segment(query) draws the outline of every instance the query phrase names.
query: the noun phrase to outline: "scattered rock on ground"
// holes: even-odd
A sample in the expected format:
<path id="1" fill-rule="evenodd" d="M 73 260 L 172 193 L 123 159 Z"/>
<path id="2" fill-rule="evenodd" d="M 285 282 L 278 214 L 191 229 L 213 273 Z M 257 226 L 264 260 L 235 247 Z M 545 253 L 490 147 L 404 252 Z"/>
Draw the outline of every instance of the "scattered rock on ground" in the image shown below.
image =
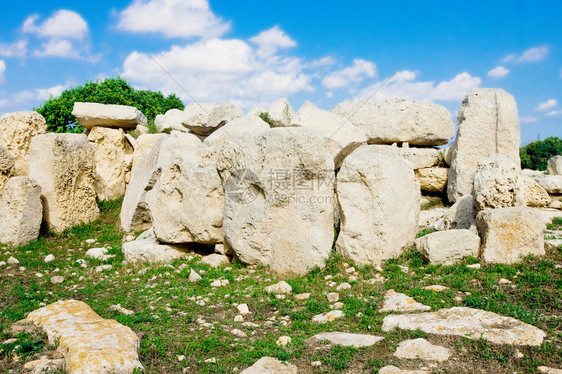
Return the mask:
<path id="1" fill-rule="evenodd" d="M 174 259 L 182 257 L 187 255 L 190 248 L 188 245 L 169 245 L 160 243 L 153 239 L 145 239 L 141 240 L 136 240 L 122 244 L 122 249 L 126 261 L 132 263 L 155 263 L 159 262 L 164 263 L 171 263 Z"/>
<path id="2" fill-rule="evenodd" d="M 413 370 L 401 369 L 397 367 L 392 365 L 389 365 L 384 367 L 379 370 L 379 374 L 428 374 L 431 372 L 424 370 Z"/>
<path id="3" fill-rule="evenodd" d="M 340 310 L 331 310 L 333 311 L 323 313 L 318 315 L 315 315 L 312 319 L 313 322 L 319 323 L 321 324 L 326 323 L 345 316 L 344 312 Z"/>
<path id="4" fill-rule="evenodd" d="M 292 288 L 288 283 L 284 281 L 281 281 L 277 283 L 266 287 L 265 286 L 265 291 L 268 293 L 277 294 L 275 295 L 286 294 L 291 294 L 292 290 Z"/>
<path id="5" fill-rule="evenodd" d="M 408 312 L 430 310 L 431 307 L 420 303 L 405 294 L 396 292 L 396 291 L 391 289 L 387 291 L 384 297 L 383 305 L 380 311 L 383 312 L 397 311 L 404 312 Z"/>
<path id="6" fill-rule="evenodd" d="M 230 259 L 228 256 L 216 253 L 215 253 L 202 257 L 201 262 L 207 264 L 212 267 L 216 268 L 217 267 L 224 266 L 230 264 Z"/>
<path id="7" fill-rule="evenodd" d="M 358 334 L 342 332 L 323 332 L 313 336 L 308 340 L 313 341 L 321 342 L 326 340 L 335 345 L 350 346 L 357 348 L 366 347 L 372 346 L 385 338 L 366 334 Z"/>
<path id="8" fill-rule="evenodd" d="M 407 340 L 400 343 L 394 354 L 395 357 L 406 359 L 417 359 L 437 361 L 447 361 L 452 354 L 448 348 L 432 344 L 425 339 L 419 338 L 420 339 Z"/>
<path id="9" fill-rule="evenodd" d="M 274 358 L 270 357 L 263 357 L 255 363 L 250 367 L 242 371 L 240 374 L 297 374 L 298 371 L 296 366 L 289 363 L 284 363 Z"/>
<path id="10" fill-rule="evenodd" d="M 433 264 L 441 264 L 450 265 L 459 261 L 468 256 L 477 257 L 479 252 L 480 242 L 480 237 L 469 230 L 463 229 L 458 230 L 453 230 L 433 232 L 416 239 L 416 247 L 422 256 L 428 260 Z"/>

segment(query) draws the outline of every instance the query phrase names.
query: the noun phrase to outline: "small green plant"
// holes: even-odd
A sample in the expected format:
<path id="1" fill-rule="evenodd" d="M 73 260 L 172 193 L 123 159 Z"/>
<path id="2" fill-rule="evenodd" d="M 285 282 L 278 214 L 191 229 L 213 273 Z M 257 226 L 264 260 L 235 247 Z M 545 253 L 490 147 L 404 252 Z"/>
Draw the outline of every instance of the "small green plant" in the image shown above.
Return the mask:
<path id="1" fill-rule="evenodd" d="M 425 228 L 423 229 L 417 233 L 416 238 L 419 238 L 429 234 L 435 232 L 435 229 L 431 228 Z"/>
<path id="2" fill-rule="evenodd" d="M 270 116 L 268 112 L 260 112 L 259 116 L 263 121 L 267 123 L 271 126 L 273 125 L 273 120 Z"/>

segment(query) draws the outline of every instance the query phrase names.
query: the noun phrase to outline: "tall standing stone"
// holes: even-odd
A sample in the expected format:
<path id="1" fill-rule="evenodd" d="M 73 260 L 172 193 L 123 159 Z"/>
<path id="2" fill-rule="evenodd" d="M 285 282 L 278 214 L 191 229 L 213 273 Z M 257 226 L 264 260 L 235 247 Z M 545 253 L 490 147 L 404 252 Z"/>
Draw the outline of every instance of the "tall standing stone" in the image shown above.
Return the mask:
<path id="1" fill-rule="evenodd" d="M 414 177 L 414 172 L 398 152 L 378 146 L 364 146 L 357 149 L 345 159 L 337 177 L 337 196 L 340 210 L 341 228 L 336 244 L 336 250 L 360 264 L 378 264 L 384 260 L 399 256 L 402 250 L 413 243 L 416 235 L 420 205 L 420 189 Z"/>
<path id="2" fill-rule="evenodd" d="M 456 139 L 451 148 L 451 166 L 449 172 L 447 190 L 448 198 L 452 203 L 462 196 L 473 195 L 473 181 L 479 161 L 493 153 L 503 154 L 512 160 L 516 165 L 520 165 L 519 151 L 520 143 L 520 130 L 516 102 L 512 95 L 501 89 L 475 88 L 465 97 L 460 108 L 457 121 L 458 125 Z"/>
<path id="3" fill-rule="evenodd" d="M 44 206 L 44 218 L 48 226 L 58 233 L 73 226 L 94 221 L 99 215 L 94 186 L 95 180 L 94 148 L 84 134 L 57 134 L 52 133 L 35 136 L 31 141 L 30 154 L 29 176 L 36 181 L 41 187 Z"/>
<path id="4" fill-rule="evenodd" d="M 6 185 L 2 193 L 2 197 L 0 200 L 0 242 L 5 244 L 9 243 L 17 246 L 25 244 L 38 238 L 42 217 L 41 189 L 36 182 L 27 177 L 20 176 L 11 178 Z"/>
<path id="5" fill-rule="evenodd" d="M 6 145 L 11 154 L 14 158 L 15 162 L 15 175 L 28 176 L 29 160 L 29 151 L 31 140 L 34 136 L 46 133 L 47 129 L 46 122 L 42 115 L 33 111 L 21 112 L 7 113 L 0 118 L 0 142 Z"/>

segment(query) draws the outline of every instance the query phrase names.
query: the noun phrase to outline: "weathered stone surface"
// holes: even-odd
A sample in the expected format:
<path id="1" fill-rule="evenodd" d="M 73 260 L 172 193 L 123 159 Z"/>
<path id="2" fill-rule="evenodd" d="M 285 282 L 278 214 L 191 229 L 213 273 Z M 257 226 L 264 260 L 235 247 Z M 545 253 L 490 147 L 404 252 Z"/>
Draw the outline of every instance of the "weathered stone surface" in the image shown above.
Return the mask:
<path id="1" fill-rule="evenodd" d="M 452 354 L 448 348 L 432 344 L 425 339 L 421 338 L 417 339 L 407 340 L 400 343 L 394 354 L 395 357 L 406 359 L 418 359 L 434 361 L 447 361 Z"/>
<path id="2" fill-rule="evenodd" d="M 509 264 L 521 261 L 521 257 L 529 255 L 544 255 L 544 230 L 545 228 L 542 215 L 534 209 L 525 207 L 511 207 L 507 208 L 494 209 L 481 211 L 476 217 L 478 230 L 479 234 L 482 239 L 481 251 L 481 258 L 487 263 L 504 263 Z"/>
<path id="3" fill-rule="evenodd" d="M 532 178 L 524 175 L 520 175 L 518 181 L 518 187 L 516 193 L 516 205 L 524 205 L 532 207 L 545 207 L 549 205 L 552 200 L 547 191 L 542 187 Z"/>
<path id="4" fill-rule="evenodd" d="M 272 271 L 281 276 L 303 275 L 315 265 L 322 266 L 329 255 L 333 237 L 333 197 L 334 169 L 333 160 L 321 149 L 325 138 L 309 129 L 294 127 L 272 129 L 256 134 L 227 139 L 219 149 L 215 148 L 217 163 L 225 188 L 225 208 L 223 224 L 225 239 L 243 263 L 269 266 Z"/>
<path id="5" fill-rule="evenodd" d="M 58 350 L 63 353 L 66 361 L 65 369 L 69 374 L 106 373 L 132 373 L 135 368 L 143 369 L 142 365 L 139 360 L 138 353 L 140 346 L 140 340 L 131 329 L 113 320 L 107 320 L 100 317 L 86 304 L 80 301 L 72 300 L 66 300 L 57 302 L 32 312 L 27 316 L 27 320 L 46 331 L 50 344 L 58 343 Z"/>
<path id="6" fill-rule="evenodd" d="M 234 104 L 216 103 L 189 103 L 184 110 L 184 116 L 182 121 L 182 125 L 197 134 L 207 136 L 225 124 L 237 118 L 245 116 L 244 115 L 243 111 Z"/>
<path id="7" fill-rule="evenodd" d="M 31 141 L 30 152 L 29 177 L 40 184 L 43 202 L 43 214 L 48 227 L 59 233 L 65 229 L 83 223 L 93 222 L 99 215 L 94 185 L 95 181 L 94 147 L 89 143 L 87 137 L 82 134 L 59 134 L 52 133 L 35 136 Z"/>
<path id="8" fill-rule="evenodd" d="M 126 231 L 134 230 L 137 231 L 146 230 L 152 227 L 152 221 L 146 200 L 146 195 L 155 185 L 160 175 L 160 167 L 170 162 L 177 155 L 198 148 L 202 143 L 195 135 L 174 131 L 171 134 L 159 139 L 153 147 L 143 153 L 139 159 L 133 163 L 133 168 L 131 174 L 131 180 L 127 188 L 123 202 L 120 217 L 122 228 Z"/>
<path id="9" fill-rule="evenodd" d="M 422 256 L 428 260 L 433 264 L 441 264 L 450 265 L 462 260 L 462 258 L 467 256 L 478 257 L 480 242 L 480 237 L 467 229 L 457 229 L 455 230 L 441 231 L 428 234 L 420 238 L 416 239 L 416 247 Z"/>
<path id="10" fill-rule="evenodd" d="M 13 157 L 8 149 L 0 142 L 0 196 L 3 189 L 10 177 L 12 177 L 15 173 L 15 162 Z"/>
<path id="11" fill-rule="evenodd" d="M 432 146 L 446 144 L 454 135 L 454 125 L 447 109 L 442 106 L 425 102 L 416 102 L 399 99 L 389 99 L 381 102 L 367 101 L 354 101 L 342 103 L 335 107 L 332 112 L 349 119 L 354 125 L 364 130 L 367 136 L 369 144 L 387 144 L 407 142 L 411 145 Z"/>
<path id="12" fill-rule="evenodd" d="M 25 363 L 23 367 L 27 373 L 36 374 L 40 374 L 56 372 L 62 372 L 64 368 L 64 359 L 60 358 L 61 359 L 55 359 L 42 358 Z"/>
<path id="13" fill-rule="evenodd" d="M 268 117 L 271 122 L 270 125 L 273 127 L 278 127 L 297 126 L 301 123 L 300 118 L 300 113 L 296 113 L 294 109 L 286 98 L 282 98 L 272 103 L 267 111 Z"/>
<path id="14" fill-rule="evenodd" d="M 87 138 L 94 143 L 95 153 L 95 187 L 98 200 L 113 200 L 124 195 L 126 186 L 125 176 L 128 170 L 127 157 L 133 153 L 133 150 L 125 136 L 123 130 L 97 126 L 91 128 Z"/>
<path id="15" fill-rule="evenodd" d="M 265 291 L 268 293 L 279 295 L 283 294 L 288 295 L 286 294 L 291 294 L 292 290 L 292 288 L 288 283 L 284 281 L 281 281 L 277 283 L 266 287 L 265 286 Z"/>
<path id="16" fill-rule="evenodd" d="M 297 367 L 289 363 L 284 363 L 274 358 L 270 357 L 263 357 L 255 363 L 250 367 L 242 371 L 241 374 L 297 374 L 298 372 Z"/>
<path id="17" fill-rule="evenodd" d="M 558 369 L 544 366 L 541 366 L 537 368 L 541 373 L 552 374 L 562 374 L 562 369 Z"/>
<path id="18" fill-rule="evenodd" d="M 550 194 L 562 194 L 562 175 L 544 175 L 542 176 L 538 176 L 533 178 L 536 182 Z"/>
<path id="19" fill-rule="evenodd" d="M 383 312 L 397 311 L 404 312 L 423 311 L 432 309 L 430 307 L 420 303 L 405 294 L 396 292 L 396 291 L 392 289 L 387 291 L 384 297 L 383 305 L 380 311 Z"/>
<path id="20" fill-rule="evenodd" d="M 133 157 L 132 164 L 138 163 L 138 161 L 144 153 L 144 152 L 149 150 L 153 148 L 158 141 L 165 138 L 169 136 L 169 134 L 143 134 L 138 137 L 135 141 L 133 145 L 134 150 L 133 153 Z"/>
<path id="21" fill-rule="evenodd" d="M 473 184 L 474 196 L 474 204 L 477 211 L 485 209 L 490 209 L 515 206 L 516 191 L 518 190 L 520 169 L 511 159 L 504 155 L 500 154 L 493 154 L 481 160 L 478 164 Z"/>
<path id="22" fill-rule="evenodd" d="M 155 118 L 154 124 L 159 132 L 174 130 L 179 131 L 186 132 L 187 130 L 182 124 L 187 114 L 183 111 L 178 109 L 169 109 L 165 114 L 157 115 Z"/>
<path id="23" fill-rule="evenodd" d="M 415 170 L 419 169 L 436 167 L 443 163 L 443 159 L 442 150 L 437 148 L 405 148 L 401 147 L 396 149 L 404 159 L 409 162 L 411 167 Z"/>
<path id="24" fill-rule="evenodd" d="M 383 319 L 382 331 L 389 331 L 399 328 L 405 330 L 420 330 L 430 334 L 459 336 L 475 339 L 483 339 L 498 344 L 525 345 L 540 346 L 547 334 L 542 330 L 513 318 L 501 316 L 491 312 L 465 307 L 455 307 L 448 309 L 442 309 L 436 312 L 404 315 L 389 315 Z"/>
<path id="25" fill-rule="evenodd" d="M 326 139 L 324 146 L 334 158 L 335 167 L 339 168 L 345 157 L 346 157 L 357 148 L 362 145 L 367 145 L 366 136 L 363 130 L 356 127 L 347 119 L 331 112 L 320 109 L 310 102 L 305 102 L 299 110 L 298 115 L 301 126 L 313 129 L 321 133 Z"/>
<path id="26" fill-rule="evenodd" d="M 145 197 L 150 213 L 155 234 L 158 240 L 168 243 L 192 243 L 213 244 L 222 243 L 224 239 L 222 224 L 223 219 L 224 193 L 223 185 L 215 164 L 201 157 L 196 148 L 176 153 L 170 162 L 158 168 L 155 172 L 159 177 L 153 188 L 147 192 Z"/>
<path id="27" fill-rule="evenodd" d="M 77 118 L 77 122 L 85 128 L 89 129 L 95 126 L 123 128 L 126 129 L 135 129 L 137 125 L 146 126 L 147 120 L 145 116 L 136 108 L 132 106 L 94 103 L 90 102 L 75 102 L 72 113 Z"/>
<path id="28" fill-rule="evenodd" d="M 510 158 L 516 165 L 520 165 L 519 151 L 520 143 L 520 132 L 516 102 L 510 94 L 501 89 L 479 88 L 473 88 L 464 99 L 458 115 L 457 135 L 455 141 L 451 146 L 451 166 L 449 173 L 447 190 L 449 201 L 456 202 L 459 197 L 473 194 L 473 181 L 479 161 L 493 153 L 503 154 Z"/>
<path id="29" fill-rule="evenodd" d="M 209 255 L 205 256 L 201 259 L 201 262 L 207 264 L 212 267 L 217 267 L 224 266 L 230 264 L 230 260 L 228 256 L 222 254 L 214 253 Z"/>
<path id="30" fill-rule="evenodd" d="M 475 231 L 476 217 L 476 213 L 474 210 L 474 201 L 472 195 L 468 195 L 460 198 L 448 209 L 443 218 L 443 226 L 444 230 L 459 229 L 471 229 L 471 231 Z"/>
<path id="31" fill-rule="evenodd" d="M 448 172 L 449 168 L 434 167 L 429 168 L 424 168 L 415 170 L 415 177 L 420 185 L 420 189 L 424 191 L 435 192 L 439 192 L 443 191 L 447 184 Z"/>
<path id="32" fill-rule="evenodd" d="M 41 189 L 36 182 L 27 177 L 20 176 L 10 178 L 3 191 L 0 200 L 0 243 L 6 244 L 10 243 L 16 246 L 20 246 L 38 238 L 41 224 L 43 211 L 41 199 Z"/>
<path id="33" fill-rule="evenodd" d="M 413 171 L 399 154 L 384 147 L 376 146 L 364 146 L 359 148 L 346 158 L 337 177 L 337 192 L 341 221 L 341 229 L 336 244 L 336 250 L 357 263 L 366 264 L 378 264 L 384 260 L 398 256 L 402 250 L 413 243 L 416 235 L 420 205 L 420 193 L 418 185 L 415 181 Z"/>
<path id="34" fill-rule="evenodd" d="M 14 158 L 15 166 L 14 174 L 18 176 L 28 176 L 30 146 L 32 138 L 37 135 L 46 133 L 47 129 L 46 122 L 42 115 L 33 111 L 23 112 L 6 113 L 0 119 L 0 143 L 4 144 Z"/>
<path id="35" fill-rule="evenodd" d="M 319 342 L 328 341 L 332 344 L 346 346 L 351 346 L 356 348 L 367 347 L 372 346 L 385 338 L 366 334 L 358 334 L 342 332 L 323 332 L 313 336 L 308 340 Z"/>
<path id="36" fill-rule="evenodd" d="M 425 210 L 420 210 L 418 224 L 418 228 L 424 228 L 429 226 L 442 219 L 444 215 L 447 211 L 447 208 L 437 208 L 433 209 Z"/>
<path id="37" fill-rule="evenodd" d="M 189 247 L 185 245 L 170 245 L 162 244 L 153 239 L 144 239 L 128 242 L 123 244 L 122 249 L 126 261 L 130 263 L 170 263 L 177 258 L 183 257 L 188 254 Z"/>
<path id="38" fill-rule="evenodd" d="M 387 365 L 379 370 L 379 374 L 429 374 L 429 371 L 423 370 L 413 370 L 401 369 L 395 366 L 391 365 Z"/>
<path id="39" fill-rule="evenodd" d="M 329 312 L 327 312 L 313 316 L 312 321 L 313 322 L 317 323 L 322 324 L 333 321 L 336 319 L 341 318 L 345 316 L 344 312 L 340 310 L 333 310 Z"/>
<path id="40" fill-rule="evenodd" d="M 556 155 L 548 160 L 547 172 L 551 175 L 562 175 L 562 155 Z"/>

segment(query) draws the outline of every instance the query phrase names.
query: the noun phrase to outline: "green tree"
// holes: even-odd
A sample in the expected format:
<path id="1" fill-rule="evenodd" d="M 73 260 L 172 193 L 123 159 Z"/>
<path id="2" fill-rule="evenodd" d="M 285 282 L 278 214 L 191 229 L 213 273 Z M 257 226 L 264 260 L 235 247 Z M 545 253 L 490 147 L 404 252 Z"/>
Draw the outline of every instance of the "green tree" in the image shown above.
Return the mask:
<path id="1" fill-rule="evenodd" d="M 522 168 L 538 170 L 547 170 L 548 161 L 551 157 L 562 154 L 562 139 L 555 137 L 549 137 L 543 140 L 538 140 L 520 148 L 521 164 Z"/>
<path id="2" fill-rule="evenodd" d="M 165 113 L 167 110 L 175 108 L 183 110 L 184 106 L 181 100 L 174 93 L 166 97 L 161 93 L 147 90 L 137 90 L 130 86 L 127 81 L 119 77 L 106 79 L 102 81 L 90 81 L 81 86 L 74 87 L 63 91 L 59 97 L 52 97 L 45 101 L 41 107 L 34 109 L 46 119 L 49 132 L 82 132 L 83 128 L 76 123 L 76 119 L 72 114 L 74 102 L 95 102 L 105 104 L 114 104 L 134 106 L 138 109 L 147 117 L 149 124 L 153 123 L 156 115 Z"/>

